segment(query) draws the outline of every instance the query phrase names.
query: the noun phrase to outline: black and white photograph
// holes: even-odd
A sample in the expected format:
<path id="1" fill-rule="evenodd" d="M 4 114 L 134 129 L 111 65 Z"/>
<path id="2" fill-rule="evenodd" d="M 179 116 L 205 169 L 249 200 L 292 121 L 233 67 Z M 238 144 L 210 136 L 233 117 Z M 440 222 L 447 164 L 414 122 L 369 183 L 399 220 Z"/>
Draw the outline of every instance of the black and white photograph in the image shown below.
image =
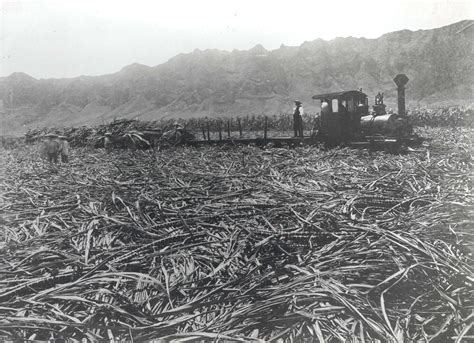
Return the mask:
<path id="1" fill-rule="evenodd" d="M 474 97 L 474 2 L 466 0 L 312 0 L 275 1 L 159 0 L 0 0 L 0 343 L 15 342 L 178 342 L 461 343 L 474 342 L 474 203 L 473 183 Z"/>

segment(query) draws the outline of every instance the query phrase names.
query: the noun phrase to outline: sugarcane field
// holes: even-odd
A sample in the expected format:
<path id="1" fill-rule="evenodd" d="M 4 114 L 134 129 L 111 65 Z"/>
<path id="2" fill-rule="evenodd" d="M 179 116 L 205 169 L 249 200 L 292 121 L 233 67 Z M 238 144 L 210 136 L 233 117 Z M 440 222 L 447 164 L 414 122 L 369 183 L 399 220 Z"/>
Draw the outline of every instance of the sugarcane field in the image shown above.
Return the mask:
<path id="1" fill-rule="evenodd" d="M 464 0 L 436 1 L 415 0 L 264 1 L 201 1 L 97 0 L 93 1 L 9 0 L 0 4 L 0 343 L 117 343 L 200 342 L 231 343 L 474 343 L 474 167 L 473 34 L 473 4 Z"/>
<path id="2" fill-rule="evenodd" d="M 420 136 L 431 139 L 422 148 L 401 155 L 377 150 L 305 145 L 286 147 L 218 144 L 203 146 L 171 145 L 149 149 L 105 149 L 92 140 L 82 139 L 89 144 L 71 144 L 69 162 L 50 163 L 42 157 L 41 145 L 30 139 L 11 147 L 1 148 L 1 247 L 0 336 L 18 340 L 131 341 L 170 340 L 265 341 L 284 342 L 297 340 L 395 342 L 462 341 L 472 330 L 473 287 L 472 250 L 472 128 L 462 126 L 416 128 Z"/>

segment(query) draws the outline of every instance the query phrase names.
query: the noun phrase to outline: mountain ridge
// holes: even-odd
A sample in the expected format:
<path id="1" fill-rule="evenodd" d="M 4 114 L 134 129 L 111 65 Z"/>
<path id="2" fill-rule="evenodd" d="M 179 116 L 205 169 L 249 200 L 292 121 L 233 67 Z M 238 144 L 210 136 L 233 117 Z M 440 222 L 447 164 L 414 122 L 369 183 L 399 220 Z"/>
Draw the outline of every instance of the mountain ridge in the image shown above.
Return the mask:
<path id="1" fill-rule="evenodd" d="M 361 88 L 372 98 L 379 90 L 385 92 L 388 105 L 394 106 L 396 102 L 395 86 L 392 80 L 397 73 L 406 73 L 410 79 L 407 90 L 407 104 L 411 106 L 472 102 L 472 40 L 473 20 L 466 20 L 431 30 L 400 30 L 371 39 L 353 37 L 306 41 L 298 46 L 281 45 L 279 49 L 267 50 L 260 43 L 248 50 L 223 51 L 215 49 L 195 50 L 190 53 L 176 55 L 164 63 L 154 66 L 133 63 L 112 74 L 59 79 L 36 79 L 20 71 L 0 79 L 0 117 L 3 132 L 20 131 L 33 126 L 52 125 L 63 126 L 99 123 L 117 118 L 134 118 L 150 120 L 166 117 L 215 116 L 231 116 L 253 114 L 273 114 L 291 111 L 293 98 L 301 99 L 309 112 L 316 112 L 317 107 L 311 96 L 318 93 Z"/>

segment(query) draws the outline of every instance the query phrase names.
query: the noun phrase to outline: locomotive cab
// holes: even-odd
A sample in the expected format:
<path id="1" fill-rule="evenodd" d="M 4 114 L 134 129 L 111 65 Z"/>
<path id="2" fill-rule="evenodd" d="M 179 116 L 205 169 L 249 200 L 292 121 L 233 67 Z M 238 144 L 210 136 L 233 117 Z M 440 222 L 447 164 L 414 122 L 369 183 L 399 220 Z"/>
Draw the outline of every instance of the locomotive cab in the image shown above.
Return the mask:
<path id="1" fill-rule="evenodd" d="M 360 135 L 361 129 L 360 125 L 362 116 L 369 115 L 368 99 L 366 94 L 360 91 L 354 90 L 316 95 L 311 98 L 321 101 L 321 116 L 320 123 L 319 138 L 328 145 L 347 144 L 352 141 L 360 139 Z"/>

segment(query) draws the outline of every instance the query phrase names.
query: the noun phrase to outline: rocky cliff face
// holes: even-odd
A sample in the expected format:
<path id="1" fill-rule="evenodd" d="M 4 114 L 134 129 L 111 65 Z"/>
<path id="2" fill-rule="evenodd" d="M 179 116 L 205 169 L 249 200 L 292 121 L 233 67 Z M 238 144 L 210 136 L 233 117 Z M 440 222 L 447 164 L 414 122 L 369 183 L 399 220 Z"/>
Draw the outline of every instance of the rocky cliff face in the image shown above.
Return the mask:
<path id="1" fill-rule="evenodd" d="M 114 74 L 101 76 L 64 79 L 35 79 L 23 73 L 16 73 L 0 79 L 0 117 L 3 134 L 43 125 L 63 126 L 101 123 L 116 118 L 158 119 L 171 116 L 175 117 L 262 114 L 272 114 L 291 111 L 292 100 L 297 98 L 303 101 L 307 111 L 317 111 L 317 104 L 310 98 L 314 94 L 341 90 L 362 88 L 371 98 L 379 91 L 385 92 L 388 105 L 395 106 L 396 94 L 393 78 L 397 73 L 406 73 L 409 77 L 407 100 L 409 106 L 472 102 L 473 68 L 473 21 L 463 21 L 442 28 L 412 32 L 407 30 L 390 33 L 376 39 L 352 38 L 338 38 L 330 41 L 316 40 L 294 47 L 283 46 L 271 52 L 259 45 L 247 51 L 196 50 L 192 53 L 179 55 L 160 65 L 153 67 L 135 64 L 126 67 Z"/>

